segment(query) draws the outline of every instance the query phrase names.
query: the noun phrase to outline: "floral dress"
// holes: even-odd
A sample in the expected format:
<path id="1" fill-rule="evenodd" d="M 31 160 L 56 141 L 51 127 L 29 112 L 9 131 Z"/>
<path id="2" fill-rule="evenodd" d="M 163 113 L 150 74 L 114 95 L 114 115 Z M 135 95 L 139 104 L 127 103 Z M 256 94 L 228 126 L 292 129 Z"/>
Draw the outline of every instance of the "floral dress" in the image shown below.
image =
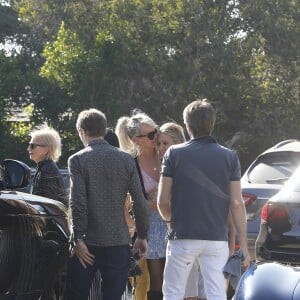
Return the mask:
<path id="1" fill-rule="evenodd" d="M 161 217 L 158 211 L 150 210 L 149 214 L 150 216 L 150 224 L 148 232 L 148 245 L 149 249 L 148 250 L 147 259 L 157 259 L 166 257 L 166 242 L 167 244 L 166 238 L 167 226 Z M 151 177 L 141 168 L 141 172 L 145 189 L 147 195 L 148 201 L 156 201 L 157 195 L 158 186 L 158 182 Z"/>

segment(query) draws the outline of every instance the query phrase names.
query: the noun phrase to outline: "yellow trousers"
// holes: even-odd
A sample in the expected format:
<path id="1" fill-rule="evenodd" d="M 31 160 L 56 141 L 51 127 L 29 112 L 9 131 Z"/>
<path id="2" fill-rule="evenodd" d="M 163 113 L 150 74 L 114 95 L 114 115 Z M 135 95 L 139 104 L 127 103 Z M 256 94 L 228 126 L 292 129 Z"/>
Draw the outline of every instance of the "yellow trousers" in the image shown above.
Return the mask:
<path id="1" fill-rule="evenodd" d="M 136 285 L 135 288 L 134 299 L 137 300 L 147 300 L 147 292 L 149 291 L 150 283 L 150 279 L 148 271 L 147 263 L 146 259 L 141 259 L 139 262 L 140 267 L 142 271 L 142 275 L 138 276 L 136 276 L 136 282 L 134 283 L 134 278 L 129 278 L 131 286 L 134 287 L 134 284 Z"/>

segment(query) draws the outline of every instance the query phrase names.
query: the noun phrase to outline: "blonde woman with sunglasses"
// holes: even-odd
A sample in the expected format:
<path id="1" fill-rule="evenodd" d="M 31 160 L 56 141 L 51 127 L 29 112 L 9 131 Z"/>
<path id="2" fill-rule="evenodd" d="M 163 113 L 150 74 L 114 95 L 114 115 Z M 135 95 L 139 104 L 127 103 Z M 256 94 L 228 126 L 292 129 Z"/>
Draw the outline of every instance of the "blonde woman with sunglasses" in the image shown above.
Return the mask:
<path id="1" fill-rule="evenodd" d="M 154 300 L 158 300 L 162 299 L 162 290 L 163 274 L 165 259 L 166 243 L 165 238 L 167 227 L 165 223 L 160 216 L 157 209 L 157 191 L 160 172 L 160 161 L 156 150 L 157 136 L 158 131 L 156 123 L 145 113 L 139 111 L 130 117 L 125 116 L 120 118 L 117 123 L 116 132 L 119 138 L 120 148 L 130 153 L 135 157 L 136 163 L 144 193 L 148 201 L 148 207 L 150 218 L 150 225 L 148 233 L 148 242 L 149 248 L 147 256 L 147 265 L 149 273 L 150 283 L 150 287 L 146 298 L 147 285 L 146 270 L 144 268 L 144 274 L 138 280 L 135 296 L 137 300 L 143 300 L 147 299 Z M 146 283 L 143 284 L 144 279 Z"/>
<path id="2" fill-rule="evenodd" d="M 68 198 L 67 197 L 67 193 L 64 187 L 63 179 L 56 164 L 61 154 L 61 139 L 57 131 L 46 124 L 42 124 L 31 131 L 30 135 L 31 139 L 27 149 L 31 160 L 35 161 L 36 165 L 36 170 L 32 180 L 31 193 L 37 195 L 53 199 L 61 202 L 67 205 Z"/>

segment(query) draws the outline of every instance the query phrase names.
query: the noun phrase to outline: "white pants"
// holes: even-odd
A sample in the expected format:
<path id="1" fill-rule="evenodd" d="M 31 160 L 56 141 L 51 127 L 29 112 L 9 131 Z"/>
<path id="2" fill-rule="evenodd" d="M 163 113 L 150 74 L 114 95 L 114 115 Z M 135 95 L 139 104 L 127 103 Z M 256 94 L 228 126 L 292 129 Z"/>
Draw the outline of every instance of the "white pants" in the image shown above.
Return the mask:
<path id="1" fill-rule="evenodd" d="M 224 276 L 222 270 L 227 261 L 229 253 L 228 245 L 227 241 L 188 240 L 187 240 L 169 240 L 168 242 L 166 254 L 166 261 L 164 273 L 163 292 L 164 300 L 183 300 L 185 293 L 186 283 L 195 260 L 197 260 L 201 270 L 204 282 L 205 293 L 207 300 L 226 300 L 226 281 Z"/>
<path id="2" fill-rule="evenodd" d="M 198 260 L 195 260 L 188 278 L 187 281 L 185 290 L 185 294 L 184 298 L 195 297 L 206 298 L 206 296 L 204 286 L 204 282 L 200 267 L 199 268 Z"/>

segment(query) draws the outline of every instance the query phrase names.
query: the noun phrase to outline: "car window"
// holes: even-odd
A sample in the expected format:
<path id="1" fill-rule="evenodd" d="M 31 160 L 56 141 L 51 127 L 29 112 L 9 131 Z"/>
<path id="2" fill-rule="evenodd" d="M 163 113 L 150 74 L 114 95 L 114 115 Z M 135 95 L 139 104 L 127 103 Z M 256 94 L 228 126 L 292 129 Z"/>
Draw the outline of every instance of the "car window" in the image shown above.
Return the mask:
<path id="1" fill-rule="evenodd" d="M 247 175 L 248 177 L 248 181 L 252 183 L 269 184 L 283 184 L 293 173 L 299 164 L 300 162 L 300 156 L 299 158 L 291 156 L 284 156 L 272 155 L 270 156 L 266 156 L 261 158 L 256 162 Z"/>

